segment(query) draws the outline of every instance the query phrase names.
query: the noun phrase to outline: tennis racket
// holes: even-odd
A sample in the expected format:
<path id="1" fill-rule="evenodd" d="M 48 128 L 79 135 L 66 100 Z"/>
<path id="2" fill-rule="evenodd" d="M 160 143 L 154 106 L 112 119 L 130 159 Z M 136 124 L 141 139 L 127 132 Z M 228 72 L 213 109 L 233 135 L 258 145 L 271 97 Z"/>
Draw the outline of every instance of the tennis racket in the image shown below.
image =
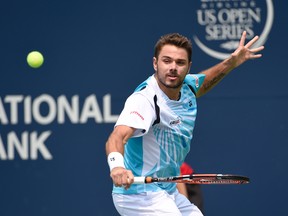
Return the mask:
<path id="1" fill-rule="evenodd" d="M 250 179 L 248 177 L 236 175 L 226 174 L 193 174 L 191 175 L 174 176 L 168 177 L 134 177 L 134 183 L 132 184 L 145 184 L 157 182 L 170 182 L 178 183 L 199 184 L 245 184 L 249 183 Z"/>

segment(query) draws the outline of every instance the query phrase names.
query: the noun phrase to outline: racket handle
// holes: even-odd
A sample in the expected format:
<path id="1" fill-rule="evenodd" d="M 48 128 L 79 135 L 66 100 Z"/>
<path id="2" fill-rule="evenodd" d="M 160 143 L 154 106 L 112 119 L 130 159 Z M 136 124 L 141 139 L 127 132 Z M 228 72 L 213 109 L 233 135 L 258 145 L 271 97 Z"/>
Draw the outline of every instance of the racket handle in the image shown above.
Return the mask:
<path id="1" fill-rule="evenodd" d="M 145 184 L 145 177 L 143 176 L 141 177 L 134 177 L 134 181 L 133 184 Z"/>

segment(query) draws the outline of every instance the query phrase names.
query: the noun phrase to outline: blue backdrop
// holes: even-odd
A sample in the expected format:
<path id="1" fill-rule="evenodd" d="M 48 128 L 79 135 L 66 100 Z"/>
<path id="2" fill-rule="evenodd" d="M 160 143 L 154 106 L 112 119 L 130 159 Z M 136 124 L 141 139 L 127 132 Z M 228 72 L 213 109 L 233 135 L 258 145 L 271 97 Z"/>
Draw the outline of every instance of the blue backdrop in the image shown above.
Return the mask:
<path id="1" fill-rule="evenodd" d="M 205 211 L 206 215 L 287 215 L 286 200 L 287 188 L 285 184 L 288 177 L 287 168 L 288 120 L 287 59 L 288 15 L 285 1 L 275 1 L 265 0 L 219 1 L 215 0 L 201 1 L 111 1 L 76 1 L 14 0 L 1 4 L 0 10 L 0 62 L 0 198 L 0 216 L 27 215 L 31 216 L 86 215 L 117 215 L 112 202 L 111 193 L 112 184 L 106 160 L 105 143 L 123 106 L 125 99 L 139 83 L 153 73 L 152 61 L 154 44 L 161 35 L 172 32 L 178 32 L 191 38 L 194 43 L 192 73 L 197 73 L 219 62 L 220 58 L 206 51 L 194 39 L 199 38 L 204 45 L 212 50 L 222 53 L 232 52 L 232 48 L 224 50 L 223 46 L 234 46 L 229 41 L 238 41 L 239 34 L 245 25 L 250 36 L 263 33 L 265 48 L 262 59 L 250 61 L 235 70 L 212 91 L 198 100 L 198 117 L 191 149 L 187 161 L 200 173 L 235 173 L 249 176 L 252 182 L 247 185 L 203 185 Z M 33 50 L 39 50 L 45 57 L 44 65 L 38 69 L 30 68 L 26 62 L 26 55 Z"/>

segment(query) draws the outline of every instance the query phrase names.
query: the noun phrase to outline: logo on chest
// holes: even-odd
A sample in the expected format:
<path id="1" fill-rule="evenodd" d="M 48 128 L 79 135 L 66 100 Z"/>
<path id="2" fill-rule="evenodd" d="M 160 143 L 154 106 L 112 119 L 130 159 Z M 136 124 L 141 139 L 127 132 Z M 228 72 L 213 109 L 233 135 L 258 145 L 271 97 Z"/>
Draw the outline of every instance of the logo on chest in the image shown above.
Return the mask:
<path id="1" fill-rule="evenodd" d="M 177 119 L 173 120 L 172 119 L 169 123 L 170 126 L 174 126 L 180 124 L 181 122 L 181 120 L 179 116 Z"/>
<path id="2" fill-rule="evenodd" d="M 195 102 L 194 104 L 193 100 L 188 99 L 190 100 L 186 100 L 184 104 L 184 108 L 187 110 L 191 110 L 195 108 Z"/>

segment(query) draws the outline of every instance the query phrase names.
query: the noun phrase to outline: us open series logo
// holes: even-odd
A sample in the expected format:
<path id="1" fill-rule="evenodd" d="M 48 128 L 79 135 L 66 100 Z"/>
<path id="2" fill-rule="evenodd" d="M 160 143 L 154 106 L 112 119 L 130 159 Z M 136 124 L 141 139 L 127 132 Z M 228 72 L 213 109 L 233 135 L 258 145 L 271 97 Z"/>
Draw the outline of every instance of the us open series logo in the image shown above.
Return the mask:
<path id="1" fill-rule="evenodd" d="M 267 39 L 273 24 L 274 12 L 272 0 L 199 0 L 195 2 L 196 8 L 193 20 L 193 40 L 201 50 L 212 57 L 219 59 L 225 59 L 237 48 L 243 31 L 247 30 L 247 35 L 246 39 L 249 40 L 258 35 L 260 36 L 259 40 L 254 44 L 255 47 L 263 45 Z"/>

